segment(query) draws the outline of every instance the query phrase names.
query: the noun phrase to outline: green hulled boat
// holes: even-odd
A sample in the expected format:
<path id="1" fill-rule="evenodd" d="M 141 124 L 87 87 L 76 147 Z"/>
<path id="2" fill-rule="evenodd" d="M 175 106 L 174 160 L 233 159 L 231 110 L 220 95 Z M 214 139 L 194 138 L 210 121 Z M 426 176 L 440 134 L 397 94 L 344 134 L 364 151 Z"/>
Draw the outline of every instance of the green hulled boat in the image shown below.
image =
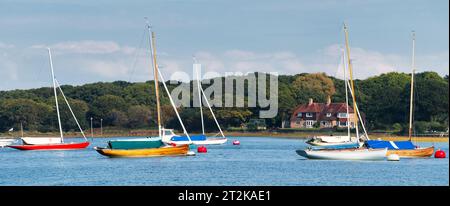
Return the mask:
<path id="1" fill-rule="evenodd" d="M 186 136 L 190 139 L 183 124 L 165 83 L 162 76 L 158 71 L 158 66 L 156 62 L 156 50 L 154 46 L 155 37 L 153 32 L 150 29 L 149 23 L 147 22 L 148 33 L 150 38 L 149 39 L 152 57 L 152 63 L 154 74 L 154 79 L 155 89 L 158 130 L 158 137 L 131 138 L 127 138 L 108 141 L 108 148 L 98 148 L 96 149 L 100 154 L 108 156 L 164 156 L 166 155 L 171 156 L 175 154 L 178 155 L 186 155 L 189 150 L 189 147 L 179 147 L 169 144 L 166 145 L 162 140 L 162 134 L 163 128 L 161 124 L 161 115 L 159 91 L 159 81 L 158 79 L 160 76 L 165 89 L 169 97 L 172 106 L 176 114 Z"/>
<path id="2" fill-rule="evenodd" d="M 108 142 L 108 147 L 111 149 L 139 149 L 158 148 L 164 145 L 160 137 L 146 137 L 146 138 L 142 138 L 124 139 L 112 140 Z"/>

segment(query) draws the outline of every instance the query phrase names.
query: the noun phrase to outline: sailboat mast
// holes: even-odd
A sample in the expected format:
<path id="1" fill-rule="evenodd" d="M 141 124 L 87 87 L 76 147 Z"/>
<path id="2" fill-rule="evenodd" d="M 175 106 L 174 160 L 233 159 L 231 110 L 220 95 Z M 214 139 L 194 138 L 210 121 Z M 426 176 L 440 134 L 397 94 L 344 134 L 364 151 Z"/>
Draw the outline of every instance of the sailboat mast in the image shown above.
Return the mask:
<path id="1" fill-rule="evenodd" d="M 156 97 L 157 109 L 157 113 L 158 131 L 159 137 L 162 137 L 161 116 L 160 113 L 160 107 L 159 90 L 158 71 L 156 59 L 156 50 L 154 45 L 155 43 L 155 36 L 154 32 L 151 31 L 151 28 L 148 22 L 147 21 L 147 26 L 149 33 L 149 39 L 152 58 L 152 64 L 154 72 L 155 93 Z"/>
<path id="2" fill-rule="evenodd" d="M 21 137 L 23 138 L 24 137 L 23 128 L 23 123 L 22 122 L 20 123 L 21 127 Z"/>
<path id="3" fill-rule="evenodd" d="M 354 88 L 353 75 L 352 66 L 350 56 L 350 52 L 348 36 L 348 29 L 345 23 L 344 23 L 345 41 L 346 51 L 348 64 L 350 81 L 351 89 L 354 92 L 350 93 L 352 94 L 353 106 L 354 110 L 358 112 L 357 110 L 358 110 L 356 106 L 355 90 Z M 355 126 L 357 138 L 359 138 L 358 123 L 358 118 L 356 118 Z"/>
<path id="4" fill-rule="evenodd" d="M 345 91 L 346 107 L 347 121 L 347 129 L 349 140 L 351 141 L 350 129 L 349 118 L 349 108 L 348 90 L 348 86 L 346 70 L 347 69 L 345 65 L 345 52 L 344 50 L 342 57 L 343 64 L 345 87 Z"/>
<path id="5" fill-rule="evenodd" d="M 194 57 L 194 69 L 196 73 L 197 79 L 197 87 L 199 103 L 200 113 L 201 119 L 202 133 L 204 136 L 205 132 L 204 125 L 204 120 L 202 108 L 203 106 L 202 102 L 201 87 L 200 73 L 201 71 L 201 65 L 197 63 L 196 59 Z"/>
<path id="6" fill-rule="evenodd" d="M 413 30 L 412 35 L 412 64 L 411 81 L 411 85 L 410 92 L 411 90 L 410 97 L 410 104 L 409 123 L 409 132 L 408 130 L 409 141 L 413 140 L 412 139 L 412 134 L 413 116 L 413 105 L 414 87 L 414 83 L 415 65 L 415 33 Z"/>
<path id="7" fill-rule="evenodd" d="M 55 98 L 55 102 L 57 113 L 58 123 L 60 132 L 61 142 L 65 142 L 63 140 L 63 134 L 61 122 L 59 108 L 57 95 L 56 84 L 54 72 L 52 61 L 51 51 L 49 47 L 48 50 L 50 64 L 51 72 L 53 84 L 54 94 Z"/>

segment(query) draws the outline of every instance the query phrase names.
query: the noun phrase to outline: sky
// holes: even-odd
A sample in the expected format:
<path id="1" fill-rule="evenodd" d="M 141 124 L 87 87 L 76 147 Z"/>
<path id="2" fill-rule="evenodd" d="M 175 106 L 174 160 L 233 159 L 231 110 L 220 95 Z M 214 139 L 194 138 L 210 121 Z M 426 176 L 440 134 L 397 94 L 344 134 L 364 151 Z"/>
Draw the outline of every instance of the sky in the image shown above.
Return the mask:
<path id="1" fill-rule="evenodd" d="M 293 74 L 307 72 L 323 72 L 338 78 L 341 74 L 338 69 L 344 41 L 343 22 L 349 26 L 349 40 L 355 77 L 361 79 L 391 71 L 410 72 L 412 47 L 411 30 L 416 31 L 416 66 L 418 72 L 434 71 L 442 75 L 449 75 L 449 0 L 340 0 L 276 0 L 139 0 L 133 1 L 91 0 L 67 0 L 63 1 L 49 0 L 0 0 L 0 90 L 25 89 L 52 85 L 46 47 L 51 47 L 56 77 L 61 84 L 78 85 L 100 81 L 107 82 L 118 80 L 137 82 L 153 79 L 148 48 L 148 35 L 145 31 L 144 17 L 148 17 L 156 36 L 158 63 L 166 79 L 180 79 L 193 78 L 179 73 L 184 72 L 191 76 L 192 71 L 193 55 L 202 65 L 204 77 L 223 76 L 228 72 L 276 72 L 280 74 Z"/>

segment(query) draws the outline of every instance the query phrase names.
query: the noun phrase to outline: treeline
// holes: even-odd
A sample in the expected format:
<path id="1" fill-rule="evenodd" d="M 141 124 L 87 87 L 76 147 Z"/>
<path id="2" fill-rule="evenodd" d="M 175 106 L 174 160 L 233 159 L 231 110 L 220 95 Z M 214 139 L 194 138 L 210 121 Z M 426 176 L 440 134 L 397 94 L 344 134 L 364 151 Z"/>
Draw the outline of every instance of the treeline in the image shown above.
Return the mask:
<path id="1" fill-rule="evenodd" d="M 77 86 L 63 85 L 62 89 L 67 97 L 70 104 L 82 127 L 86 129 L 90 127 L 90 119 L 93 118 L 94 127 L 100 127 L 101 120 L 104 127 L 112 127 L 133 129 L 140 128 L 156 128 L 156 106 L 153 81 L 138 83 L 131 83 L 123 81 L 117 81 L 110 83 L 102 82 Z M 371 130 L 387 130 L 406 131 L 409 111 L 410 74 L 392 72 L 362 80 L 355 81 L 357 99 L 360 109 L 366 115 L 367 127 Z M 21 122 L 25 130 L 45 132 L 58 130 L 53 92 L 52 88 L 45 87 L 36 89 L 4 91 L 0 91 L 0 132 L 4 132 L 12 127 L 19 128 Z M 278 115 L 274 118 L 266 119 L 267 128 L 275 128 L 280 127 L 283 120 L 289 120 L 292 111 L 298 104 L 307 103 L 309 98 L 313 98 L 315 102 L 325 102 L 328 95 L 332 97 L 332 102 L 345 102 L 344 81 L 321 73 L 313 74 L 304 73 L 295 75 L 282 75 L 278 77 Z M 415 75 L 415 130 L 420 133 L 425 131 L 434 130 L 442 131 L 448 128 L 448 106 L 449 99 L 448 76 L 442 77 L 434 72 L 424 72 Z M 228 108 L 214 108 L 217 117 L 223 128 L 234 127 L 240 127 L 251 119 L 258 118 L 260 107 Z M 199 108 L 184 107 L 179 109 L 181 117 L 189 131 L 197 131 L 201 129 Z M 178 122 L 165 92 L 161 92 L 162 120 L 166 127 L 180 129 Z M 63 129 L 67 131 L 76 131 L 77 127 L 62 97 L 59 100 Z M 211 115 L 208 111 L 204 109 L 206 129 L 212 131 L 217 131 Z M 170 91 L 178 85 L 168 84 Z M 244 103 L 248 100 L 247 92 L 245 92 Z M 230 96 L 225 94 L 222 99 Z M 209 86 L 203 85 L 204 89 Z"/>

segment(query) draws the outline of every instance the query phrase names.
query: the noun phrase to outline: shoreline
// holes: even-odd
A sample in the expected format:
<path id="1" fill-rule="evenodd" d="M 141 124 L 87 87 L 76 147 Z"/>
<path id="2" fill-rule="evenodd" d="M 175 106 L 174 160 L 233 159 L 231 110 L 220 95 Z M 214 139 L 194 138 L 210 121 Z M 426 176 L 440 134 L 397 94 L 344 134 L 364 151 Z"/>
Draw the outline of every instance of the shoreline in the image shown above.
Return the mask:
<path id="1" fill-rule="evenodd" d="M 312 136 L 329 135 L 329 133 L 319 133 L 297 132 L 284 133 L 263 131 L 261 132 L 228 132 L 224 131 L 225 136 L 230 137 L 265 137 L 274 138 L 297 139 L 306 139 Z M 94 133 L 93 138 L 90 134 L 86 135 L 86 139 L 95 138 L 123 137 L 137 137 L 154 136 L 158 134 L 153 131 L 138 131 L 134 132 L 130 131 L 113 131 L 109 132 L 104 132 L 102 136 L 98 132 Z M 369 132 L 369 137 L 374 140 L 378 139 L 390 141 L 403 141 L 408 140 L 408 136 L 398 136 L 386 134 L 370 134 Z M 419 136 L 411 138 L 415 142 L 449 142 L 449 137 L 435 137 Z M 54 132 L 50 133 L 43 133 L 31 132 L 24 135 L 28 137 L 49 136 L 59 136 L 59 133 Z M 68 132 L 63 135 L 68 138 L 82 138 L 81 133 L 77 132 Z M 22 135 L 0 134 L 0 139 L 5 138 L 17 138 Z M 216 136 L 218 133 L 206 133 L 207 136 Z M 192 135 L 196 135 L 200 133 L 192 133 Z"/>

